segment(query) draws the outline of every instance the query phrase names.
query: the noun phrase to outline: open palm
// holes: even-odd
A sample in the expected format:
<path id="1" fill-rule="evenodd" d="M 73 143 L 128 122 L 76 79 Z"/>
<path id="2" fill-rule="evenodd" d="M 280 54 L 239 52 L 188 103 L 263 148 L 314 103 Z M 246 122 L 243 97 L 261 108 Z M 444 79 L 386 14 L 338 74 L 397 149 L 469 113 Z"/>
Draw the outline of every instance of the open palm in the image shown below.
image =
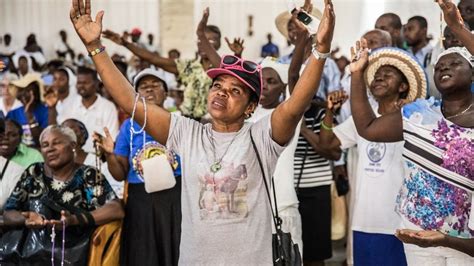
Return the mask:
<path id="1" fill-rule="evenodd" d="M 335 15 L 332 2 L 331 0 L 325 0 L 325 8 L 324 10 L 322 19 L 319 25 L 316 37 L 316 41 L 318 45 L 322 45 L 322 47 L 327 48 L 325 47 L 330 48 L 331 42 L 333 38 L 335 23 Z M 322 52 L 330 52 L 328 51 L 319 51 Z"/>
<path id="2" fill-rule="evenodd" d="M 103 10 L 97 13 L 95 21 L 92 21 L 91 14 L 91 7 L 90 0 L 85 0 L 85 4 L 83 0 L 72 0 L 72 7 L 70 11 L 70 17 L 73 24 L 75 30 L 82 41 L 86 46 L 92 45 L 100 40 L 100 36 L 102 31 L 102 19 L 104 14 Z"/>

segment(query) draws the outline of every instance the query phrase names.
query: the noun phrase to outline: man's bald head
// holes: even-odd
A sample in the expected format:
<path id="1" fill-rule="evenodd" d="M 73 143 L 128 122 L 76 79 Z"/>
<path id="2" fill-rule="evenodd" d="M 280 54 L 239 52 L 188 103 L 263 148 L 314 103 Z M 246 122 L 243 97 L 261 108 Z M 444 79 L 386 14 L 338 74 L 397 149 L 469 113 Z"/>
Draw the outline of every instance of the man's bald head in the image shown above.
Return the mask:
<path id="1" fill-rule="evenodd" d="M 388 47 L 392 46 L 392 40 L 390 35 L 389 32 L 388 32 L 384 30 L 374 29 L 364 34 L 363 37 L 367 40 L 368 48 L 370 49 L 374 49 L 384 47 Z"/>
<path id="2" fill-rule="evenodd" d="M 377 20 L 375 24 L 375 28 L 389 32 L 390 35 L 392 40 L 393 46 L 402 47 L 402 42 L 401 33 L 402 25 L 401 20 L 399 16 L 393 13 L 385 13 L 380 16 Z"/>

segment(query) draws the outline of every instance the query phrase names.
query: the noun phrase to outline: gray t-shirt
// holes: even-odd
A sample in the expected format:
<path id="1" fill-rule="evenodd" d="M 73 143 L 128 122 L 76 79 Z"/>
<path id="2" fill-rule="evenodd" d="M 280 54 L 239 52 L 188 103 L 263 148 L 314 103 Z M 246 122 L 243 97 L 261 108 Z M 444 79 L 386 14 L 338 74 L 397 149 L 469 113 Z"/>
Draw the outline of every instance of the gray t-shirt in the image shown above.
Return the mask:
<path id="1" fill-rule="evenodd" d="M 266 193 L 262 175 L 250 138 L 251 130 L 266 173 L 267 180 L 274 171 L 278 156 L 285 149 L 272 140 L 270 117 L 264 118 L 255 123 L 245 123 L 239 132 L 227 133 L 211 132 L 211 124 L 204 125 L 191 119 L 171 115 L 171 124 L 167 147 L 180 155 L 182 168 L 182 228 L 179 265 L 272 265 L 272 223 L 270 208 Z M 222 168 L 214 174 L 210 169 L 212 164 L 223 156 L 228 147 L 228 150 L 221 162 Z M 214 135 L 215 159 L 211 139 Z"/>

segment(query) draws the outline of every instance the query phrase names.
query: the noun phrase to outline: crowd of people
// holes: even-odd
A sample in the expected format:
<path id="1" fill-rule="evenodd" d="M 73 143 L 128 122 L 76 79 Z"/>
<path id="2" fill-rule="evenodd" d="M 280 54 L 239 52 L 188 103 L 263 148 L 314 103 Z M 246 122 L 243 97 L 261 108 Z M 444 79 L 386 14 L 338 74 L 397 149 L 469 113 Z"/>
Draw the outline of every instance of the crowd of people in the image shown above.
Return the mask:
<path id="1" fill-rule="evenodd" d="M 291 45 L 292 51 L 286 55 L 273 43 L 271 33 L 261 52 L 262 60 L 257 63 L 245 59 L 244 39 L 224 40 L 234 55 L 220 55 L 221 32 L 218 26 L 207 24 L 211 10 L 205 9 L 197 28 L 196 58 L 181 60 L 179 50 L 173 49 L 165 56 L 153 47 L 153 35 L 148 35 L 146 44 L 140 40 L 142 33 L 138 27 L 122 34 L 103 27 L 104 10 L 93 17 L 91 0 L 72 0 L 70 14 L 72 27 L 83 43 L 87 56 L 73 50 L 68 43 L 66 30 L 59 33 L 61 41 L 55 44 L 56 58 L 45 58 L 34 34 L 29 35 L 24 49 L 10 47 L 12 36 L 5 33 L 0 51 L 0 265 L 103 265 L 88 258 L 97 242 L 91 241 L 96 229 L 120 220 L 119 240 L 101 242 L 106 251 L 117 248 L 120 255 L 113 260 L 116 265 L 280 265 L 278 260 L 288 258 L 275 256 L 279 229 L 289 234 L 304 265 L 323 265 L 333 254 L 332 240 L 337 239 L 334 212 L 347 216 L 347 265 L 474 265 L 474 33 L 474 0 L 462 0 L 456 5 L 450 0 L 437 0 L 446 25 L 440 43 L 430 41 L 427 19 L 416 14 L 404 23 L 396 13 L 383 13 L 350 50 L 350 57 L 336 57 L 332 43 L 338 15 L 331 0 L 325 0 L 323 11 L 314 8 L 309 0 L 291 12 L 284 11 L 275 18 L 275 26 Z M 101 41 L 103 37 L 131 51 L 130 59 L 118 54 L 109 55 Z M 334 204 L 334 199 L 345 195 L 349 211 Z M 308 23 L 308 17 L 319 23 Z"/>

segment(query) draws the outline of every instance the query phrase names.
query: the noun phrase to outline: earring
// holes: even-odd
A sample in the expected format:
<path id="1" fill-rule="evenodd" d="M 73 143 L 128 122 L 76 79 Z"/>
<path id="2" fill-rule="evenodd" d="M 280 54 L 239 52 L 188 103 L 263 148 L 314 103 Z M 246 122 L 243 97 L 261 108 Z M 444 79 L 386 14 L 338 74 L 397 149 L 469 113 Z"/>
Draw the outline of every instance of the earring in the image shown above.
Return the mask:
<path id="1" fill-rule="evenodd" d="M 285 99 L 285 95 L 283 92 L 281 95 L 280 93 L 279 101 L 280 103 L 284 101 Z"/>
<path id="2" fill-rule="evenodd" d="M 73 153 L 76 153 L 76 149 L 74 148 L 72 149 Z"/>

